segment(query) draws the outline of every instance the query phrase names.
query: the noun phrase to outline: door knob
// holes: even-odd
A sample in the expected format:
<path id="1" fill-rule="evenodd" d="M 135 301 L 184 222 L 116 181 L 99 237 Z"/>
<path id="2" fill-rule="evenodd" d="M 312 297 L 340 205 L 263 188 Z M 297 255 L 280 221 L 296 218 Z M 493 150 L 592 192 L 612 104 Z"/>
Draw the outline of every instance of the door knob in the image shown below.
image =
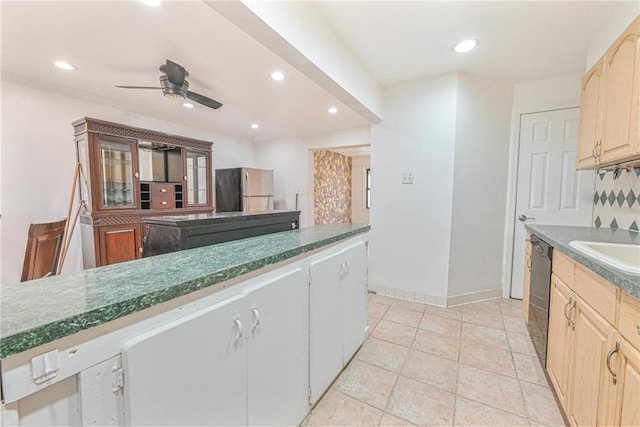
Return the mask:
<path id="1" fill-rule="evenodd" d="M 535 218 L 533 217 L 527 217 L 526 215 L 522 214 L 518 216 L 518 220 L 522 222 L 525 222 L 529 220 L 535 220 Z"/>

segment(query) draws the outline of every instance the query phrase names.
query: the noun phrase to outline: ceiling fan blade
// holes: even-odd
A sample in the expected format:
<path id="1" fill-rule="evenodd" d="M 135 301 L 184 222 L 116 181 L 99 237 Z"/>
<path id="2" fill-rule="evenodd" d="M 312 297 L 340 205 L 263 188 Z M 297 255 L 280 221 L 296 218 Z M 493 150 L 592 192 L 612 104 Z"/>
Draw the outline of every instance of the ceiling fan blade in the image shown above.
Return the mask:
<path id="1" fill-rule="evenodd" d="M 187 74 L 185 68 L 178 64 L 172 61 L 167 59 L 166 64 L 165 70 L 168 80 L 173 84 L 177 86 L 182 87 L 185 81 Z"/>
<path id="2" fill-rule="evenodd" d="M 133 89 L 162 89 L 161 87 L 157 87 L 141 86 L 128 86 L 120 85 L 116 85 L 114 86 L 118 88 Z"/>
<path id="3" fill-rule="evenodd" d="M 187 98 L 193 101 L 213 109 L 219 109 L 223 104 L 217 101 L 199 94 L 189 91 L 187 93 Z"/>

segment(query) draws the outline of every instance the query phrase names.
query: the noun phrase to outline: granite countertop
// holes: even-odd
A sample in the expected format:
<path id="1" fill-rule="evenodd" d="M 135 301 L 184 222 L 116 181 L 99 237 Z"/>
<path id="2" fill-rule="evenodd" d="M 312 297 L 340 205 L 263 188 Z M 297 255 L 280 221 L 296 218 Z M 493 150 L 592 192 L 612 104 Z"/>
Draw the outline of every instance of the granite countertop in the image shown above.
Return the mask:
<path id="1" fill-rule="evenodd" d="M 362 224 L 331 224 L 265 235 L 151 257 L 82 271 L 74 274 L 57 276 L 4 286 L 0 290 L 0 359 L 70 335 L 236 277 L 241 275 L 370 230 L 370 226 Z"/>
<path id="2" fill-rule="evenodd" d="M 524 224 L 527 229 L 558 250 L 601 276 L 634 297 L 640 298 L 640 275 L 629 272 L 616 268 L 587 255 L 569 246 L 570 242 L 575 240 L 582 241 L 587 241 L 631 244 L 640 245 L 640 233 L 634 231 L 621 229 L 598 228 L 567 226 L 560 226 Z"/>

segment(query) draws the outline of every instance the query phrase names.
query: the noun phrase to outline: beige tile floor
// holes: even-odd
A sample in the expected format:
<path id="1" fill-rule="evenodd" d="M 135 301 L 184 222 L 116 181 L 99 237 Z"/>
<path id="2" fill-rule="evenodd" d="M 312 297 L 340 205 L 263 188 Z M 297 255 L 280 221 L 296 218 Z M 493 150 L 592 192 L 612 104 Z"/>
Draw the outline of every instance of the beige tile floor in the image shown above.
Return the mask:
<path id="1" fill-rule="evenodd" d="M 369 298 L 369 322 L 372 332 L 354 358 L 303 423 L 306 427 L 327 426 L 471 426 L 564 426 L 563 420 L 539 363 L 522 317 L 521 302 L 516 300 L 493 300 L 447 309 L 371 294 Z"/>

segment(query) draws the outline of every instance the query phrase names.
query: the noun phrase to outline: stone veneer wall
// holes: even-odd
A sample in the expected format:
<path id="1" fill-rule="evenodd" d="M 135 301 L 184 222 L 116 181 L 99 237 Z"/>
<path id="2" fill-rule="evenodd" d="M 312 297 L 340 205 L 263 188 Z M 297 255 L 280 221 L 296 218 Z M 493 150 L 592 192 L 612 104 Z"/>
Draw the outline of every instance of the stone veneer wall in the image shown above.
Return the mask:
<path id="1" fill-rule="evenodd" d="M 352 163 L 350 157 L 326 150 L 314 151 L 314 224 L 345 223 L 351 222 L 351 199 L 352 195 L 351 180 Z"/>
<path id="2" fill-rule="evenodd" d="M 625 170 L 621 170 L 619 177 L 614 180 L 614 171 L 599 171 L 596 175 L 593 214 L 593 219 L 595 227 L 620 228 L 638 231 L 640 227 L 640 167 Z"/>

